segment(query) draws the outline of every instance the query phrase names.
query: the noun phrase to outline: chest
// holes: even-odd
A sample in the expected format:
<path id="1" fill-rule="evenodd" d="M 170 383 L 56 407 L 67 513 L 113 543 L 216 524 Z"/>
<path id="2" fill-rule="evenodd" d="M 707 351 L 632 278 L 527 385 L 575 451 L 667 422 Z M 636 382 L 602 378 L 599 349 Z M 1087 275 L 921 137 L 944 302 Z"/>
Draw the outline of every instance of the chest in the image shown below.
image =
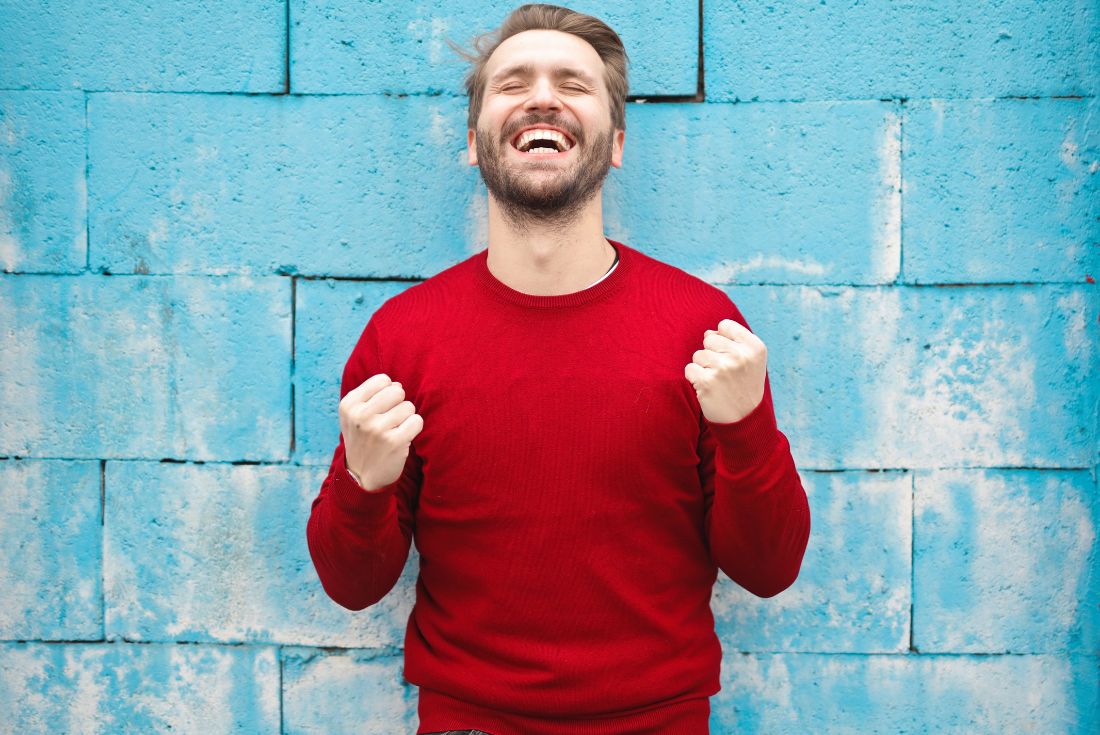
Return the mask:
<path id="1" fill-rule="evenodd" d="M 417 377 L 407 385 L 424 425 L 413 446 L 422 463 L 423 479 L 418 504 L 418 525 L 462 523 L 470 530 L 505 524 L 566 522 L 587 510 L 596 518 L 602 509 L 614 507 L 617 518 L 632 511 L 651 512 L 655 503 L 675 502 L 677 492 L 689 503 L 698 499 L 698 402 L 682 368 L 691 358 L 691 349 L 674 335 L 638 340 L 613 327 L 572 331 L 561 325 L 527 325 L 522 329 L 495 328 L 435 339 L 405 371 Z"/>

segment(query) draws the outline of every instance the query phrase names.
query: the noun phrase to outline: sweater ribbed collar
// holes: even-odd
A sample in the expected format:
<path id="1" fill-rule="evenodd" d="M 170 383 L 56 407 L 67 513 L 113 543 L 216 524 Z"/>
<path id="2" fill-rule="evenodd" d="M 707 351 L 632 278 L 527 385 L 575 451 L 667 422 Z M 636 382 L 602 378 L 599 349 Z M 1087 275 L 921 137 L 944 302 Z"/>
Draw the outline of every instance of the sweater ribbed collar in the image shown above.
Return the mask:
<path id="1" fill-rule="evenodd" d="M 566 308 L 588 303 L 606 296 L 619 288 L 627 276 L 632 264 L 632 250 L 620 242 L 605 238 L 618 252 L 618 263 L 601 280 L 590 286 L 572 293 L 553 295 L 537 295 L 529 294 L 513 289 L 495 277 L 487 266 L 488 248 L 484 249 L 474 257 L 474 266 L 480 282 L 491 295 L 501 300 L 523 307 L 543 309 Z"/>

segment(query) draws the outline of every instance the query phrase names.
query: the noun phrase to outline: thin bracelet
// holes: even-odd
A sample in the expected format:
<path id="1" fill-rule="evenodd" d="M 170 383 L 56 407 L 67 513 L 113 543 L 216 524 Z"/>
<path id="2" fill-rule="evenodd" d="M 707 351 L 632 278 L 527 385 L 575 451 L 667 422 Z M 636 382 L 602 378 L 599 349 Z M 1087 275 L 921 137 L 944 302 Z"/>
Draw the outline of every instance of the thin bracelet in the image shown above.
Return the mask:
<path id="1" fill-rule="evenodd" d="M 345 469 L 353 478 L 360 487 L 361 489 L 366 490 L 361 479 L 351 468 L 347 466 L 345 461 Z"/>

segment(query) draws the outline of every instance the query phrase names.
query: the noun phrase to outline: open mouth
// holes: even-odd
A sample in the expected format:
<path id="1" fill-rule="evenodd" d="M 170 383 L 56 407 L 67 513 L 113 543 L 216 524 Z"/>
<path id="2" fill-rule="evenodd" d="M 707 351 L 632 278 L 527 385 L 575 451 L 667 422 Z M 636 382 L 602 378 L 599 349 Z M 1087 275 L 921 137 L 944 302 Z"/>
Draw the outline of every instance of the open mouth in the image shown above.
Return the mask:
<path id="1" fill-rule="evenodd" d="M 557 130 L 538 129 L 525 130 L 511 141 L 511 146 L 524 156 L 547 158 L 553 158 L 564 157 L 574 146 L 573 140 Z"/>

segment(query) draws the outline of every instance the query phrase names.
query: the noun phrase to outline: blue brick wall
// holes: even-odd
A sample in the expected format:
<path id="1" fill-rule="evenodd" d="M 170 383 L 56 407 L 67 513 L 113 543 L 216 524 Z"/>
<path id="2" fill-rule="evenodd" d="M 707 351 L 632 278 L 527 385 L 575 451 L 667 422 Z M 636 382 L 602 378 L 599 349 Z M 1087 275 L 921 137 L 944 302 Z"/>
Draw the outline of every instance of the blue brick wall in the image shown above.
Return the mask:
<path id="1" fill-rule="evenodd" d="M 465 160 L 464 65 L 445 44 L 494 27 L 515 4 L 495 0 L 187 3 L 0 1 L 0 661 L 0 732 L 415 733 L 417 690 L 402 678 L 403 629 L 415 595 L 416 548 L 396 589 L 375 607 L 351 614 L 324 596 L 305 547 L 305 521 L 336 442 L 340 371 L 367 318 L 387 298 L 485 247 L 486 189 Z M 721 575 L 711 600 L 725 652 L 721 692 L 713 698 L 713 733 L 1091 733 L 1100 729 L 1100 290 L 1100 1 L 936 3 L 842 0 L 591 2 L 573 4 L 619 29 L 632 60 L 624 168 L 611 170 L 604 193 L 606 233 L 725 288 L 767 344 L 776 409 L 808 492 L 815 527 L 797 583 L 777 597 L 761 601 Z"/>

